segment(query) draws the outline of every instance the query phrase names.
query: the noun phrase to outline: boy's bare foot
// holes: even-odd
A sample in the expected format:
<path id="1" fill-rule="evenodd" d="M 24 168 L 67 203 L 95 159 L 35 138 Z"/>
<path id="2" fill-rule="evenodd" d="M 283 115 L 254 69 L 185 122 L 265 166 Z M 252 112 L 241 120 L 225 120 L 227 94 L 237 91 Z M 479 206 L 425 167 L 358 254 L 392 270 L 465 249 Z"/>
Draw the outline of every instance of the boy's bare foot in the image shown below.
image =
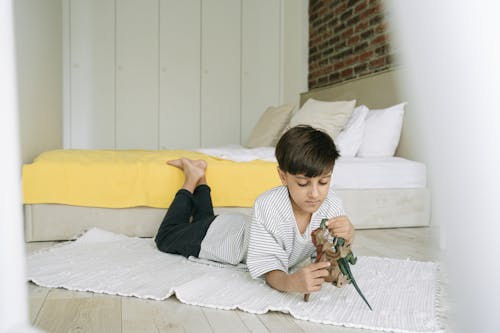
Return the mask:
<path id="1" fill-rule="evenodd" d="M 205 174 L 205 170 L 207 166 L 206 161 L 202 160 L 193 160 L 185 158 L 181 158 L 179 159 L 167 161 L 167 164 L 177 167 L 184 171 L 185 181 L 182 187 L 183 188 L 192 192 L 193 192 L 196 187 L 201 184 L 206 184 Z"/>
<path id="2" fill-rule="evenodd" d="M 192 163 L 195 166 L 201 168 L 205 170 L 207 167 L 207 163 L 206 161 L 201 159 L 195 160 L 193 160 L 185 158 L 181 158 L 174 160 L 170 160 L 166 162 L 169 165 L 171 165 L 181 169 L 183 169 L 183 165 L 184 161 L 188 161 Z"/>
<path id="3" fill-rule="evenodd" d="M 182 158 L 181 158 L 174 160 L 170 160 L 166 162 L 166 164 L 174 166 L 178 168 L 183 169 Z"/>
<path id="4" fill-rule="evenodd" d="M 205 160 L 199 159 L 197 160 L 192 160 L 193 164 L 205 170 L 207 167 L 207 162 Z"/>

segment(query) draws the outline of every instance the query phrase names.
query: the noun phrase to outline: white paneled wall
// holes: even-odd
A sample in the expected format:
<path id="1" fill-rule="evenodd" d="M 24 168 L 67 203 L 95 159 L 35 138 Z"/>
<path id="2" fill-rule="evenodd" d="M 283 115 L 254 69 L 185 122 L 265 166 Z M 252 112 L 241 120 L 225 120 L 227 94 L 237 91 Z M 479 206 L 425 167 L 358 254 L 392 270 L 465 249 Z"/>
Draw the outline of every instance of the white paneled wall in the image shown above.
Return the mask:
<path id="1" fill-rule="evenodd" d="M 160 149 L 183 148 L 198 147 L 201 143 L 201 119 L 200 114 L 201 92 L 200 72 L 201 66 L 201 2 L 197 0 L 161 0 L 160 5 L 160 37 L 160 114 L 159 123 Z"/>
<path id="2" fill-rule="evenodd" d="M 241 76 L 241 1 L 229 0 L 205 0 L 202 4 L 202 42 L 201 127 L 202 146 L 216 146 L 226 143 L 240 143 L 240 136 Z"/>
<path id="3" fill-rule="evenodd" d="M 71 22 L 71 26 L 64 26 L 69 40 L 69 46 L 65 55 L 65 62 L 69 68 L 65 68 L 65 73 L 70 73 L 69 78 L 65 82 L 65 93 L 67 100 L 65 114 L 65 135 L 65 146 L 75 148 L 115 148 L 115 29 L 114 0 L 73 0 L 68 2 L 65 10 L 69 12 L 67 23 Z"/>
<path id="4" fill-rule="evenodd" d="M 116 0 L 116 120 L 116 148 L 121 149 L 133 148 L 156 149 L 158 144 L 159 75 L 159 27 L 158 0 Z"/>
<path id="5" fill-rule="evenodd" d="M 260 113 L 254 110 L 265 110 L 268 106 L 280 104 L 281 98 L 281 34 L 282 24 L 280 0 L 248 0 L 243 2 L 242 21 L 242 75 L 241 133 L 242 142 L 246 142 L 254 125 L 258 120 Z"/>
<path id="6" fill-rule="evenodd" d="M 63 58 L 62 49 L 62 2 L 50 0 L 17 0 L 12 2 L 14 9 L 17 78 L 21 155 L 23 163 L 31 163 L 36 156 L 44 151 L 55 149 L 61 149 L 63 145 L 63 69 L 62 62 Z M 2 49 L 2 54 L 6 54 L 6 50 Z M 63 68 L 70 68 L 66 64 Z M 0 100 L 4 100 L 3 94 Z M 2 108 L 1 112 L 6 112 Z"/>
<path id="7" fill-rule="evenodd" d="M 267 106 L 280 104 L 282 100 L 283 24 L 282 12 L 283 0 L 68 0 L 64 0 L 64 13 L 65 99 L 65 148 L 114 149 L 167 149 L 203 147 L 245 142 L 251 130 Z"/>

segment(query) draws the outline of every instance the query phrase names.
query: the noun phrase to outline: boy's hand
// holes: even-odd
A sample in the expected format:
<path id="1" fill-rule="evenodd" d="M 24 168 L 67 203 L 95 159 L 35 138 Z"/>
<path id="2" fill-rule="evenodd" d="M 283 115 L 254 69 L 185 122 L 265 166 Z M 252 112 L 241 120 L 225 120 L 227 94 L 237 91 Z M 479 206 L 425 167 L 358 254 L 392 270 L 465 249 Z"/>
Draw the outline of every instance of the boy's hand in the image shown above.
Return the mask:
<path id="1" fill-rule="evenodd" d="M 347 244 L 351 244 L 354 238 L 354 232 L 355 234 L 354 228 L 347 216 L 339 216 L 334 218 L 329 219 L 326 225 L 331 232 L 334 236 L 344 238 Z"/>
<path id="2" fill-rule="evenodd" d="M 305 293 L 315 292 L 320 290 L 325 279 L 329 274 L 327 269 L 331 264 L 328 262 L 319 262 L 317 263 L 313 263 L 309 265 L 290 275 L 289 276 L 289 287 L 290 291 L 294 291 L 298 292 Z"/>

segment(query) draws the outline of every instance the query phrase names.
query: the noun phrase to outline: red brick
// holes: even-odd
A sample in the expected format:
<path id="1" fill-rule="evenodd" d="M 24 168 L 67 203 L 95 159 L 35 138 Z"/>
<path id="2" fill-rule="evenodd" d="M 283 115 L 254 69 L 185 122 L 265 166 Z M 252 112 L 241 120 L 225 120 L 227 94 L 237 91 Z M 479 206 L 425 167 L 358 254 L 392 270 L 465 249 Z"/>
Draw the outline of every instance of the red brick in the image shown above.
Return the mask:
<path id="1" fill-rule="evenodd" d="M 372 7 L 374 8 L 370 8 L 360 14 L 360 18 L 363 19 L 370 17 L 379 12 L 377 7 Z"/>
<path id="2" fill-rule="evenodd" d="M 367 21 L 363 21 L 361 22 L 355 27 L 355 31 L 358 32 L 362 31 L 369 27 L 369 23 Z"/>
<path id="3" fill-rule="evenodd" d="M 334 70 L 337 71 L 344 67 L 345 67 L 345 63 L 342 61 L 338 61 L 340 62 L 336 62 L 334 65 Z"/>
<path id="4" fill-rule="evenodd" d="M 360 55 L 359 58 L 360 62 L 364 62 L 365 61 L 371 57 L 372 57 L 374 53 L 371 49 L 370 51 L 365 52 Z"/>
<path id="5" fill-rule="evenodd" d="M 348 42 L 348 45 L 353 45 L 359 42 L 360 40 L 361 39 L 359 35 L 357 35 L 352 37 L 351 37 Z"/>
<path id="6" fill-rule="evenodd" d="M 385 42 L 386 42 L 386 36 L 384 35 L 379 35 L 372 39 L 370 44 L 372 45 L 376 45 L 381 44 Z"/>
<path id="7" fill-rule="evenodd" d="M 347 29 L 342 33 L 341 37 L 344 39 L 348 39 L 351 35 L 352 37 L 353 32 L 353 28 L 352 27 Z"/>
<path id="8" fill-rule="evenodd" d="M 353 68 L 350 68 L 343 70 L 341 73 L 342 78 L 346 78 L 352 76 L 353 74 Z"/>
<path id="9" fill-rule="evenodd" d="M 320 36 L 317 37 L 313 39 L 312 39 L 310 44 L 312 45 L 316 45 L 320 43 L 322 41 L 322 37 Z"/>
<path id="10" fill-rule="evenodd" d="M 355 7 L 355 13 L 358 13 L 362 11 L 367 8 L 367 4 L 366 1 L 364 1 L 362 2 Z"/>
<path id="11" fill-rule="evenodd" d="M 339 6 L 335 8 L 334 13 L 335 15 L 339 15 L 347 9 L 347 5 L 348 4 L 344 3 Z"/>
<path id="12" fill-rule="evenodd" d="M 375 68 L 380 67 L 385 65 L 385 61 L 386 59 L 387 58 L 383 57 L 381 58 L 380 58 L 370 61 L 370 66 L 371 68 Z"/>
<path id="13" fill-rule="evenodd" d="M 345 60 L 345 64 L 346 66 L 350 66 L 356 63 L 360 60 L 362 59 L 356 55 L 353 56 L 349 58 L 350 59 Z"/>

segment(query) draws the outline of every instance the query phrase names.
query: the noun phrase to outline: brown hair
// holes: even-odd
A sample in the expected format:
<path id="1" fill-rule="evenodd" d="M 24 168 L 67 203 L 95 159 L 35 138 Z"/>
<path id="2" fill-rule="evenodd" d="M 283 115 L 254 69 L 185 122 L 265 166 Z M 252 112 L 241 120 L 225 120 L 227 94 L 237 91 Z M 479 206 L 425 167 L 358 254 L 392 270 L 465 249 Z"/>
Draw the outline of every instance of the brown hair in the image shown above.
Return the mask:
<path id="1" fill-rule="evenodd" d="M 276 145 L 275 153 L 280 169 L 285 172 L 295 175 L 302 174 L 307 177 L 317 177 L 333 169 L 335 162 L 339 155 L 333 140 L 329 135 L 322 131 L 307 125 L 299 125 L 290 129 L 283 134 Z"/>

